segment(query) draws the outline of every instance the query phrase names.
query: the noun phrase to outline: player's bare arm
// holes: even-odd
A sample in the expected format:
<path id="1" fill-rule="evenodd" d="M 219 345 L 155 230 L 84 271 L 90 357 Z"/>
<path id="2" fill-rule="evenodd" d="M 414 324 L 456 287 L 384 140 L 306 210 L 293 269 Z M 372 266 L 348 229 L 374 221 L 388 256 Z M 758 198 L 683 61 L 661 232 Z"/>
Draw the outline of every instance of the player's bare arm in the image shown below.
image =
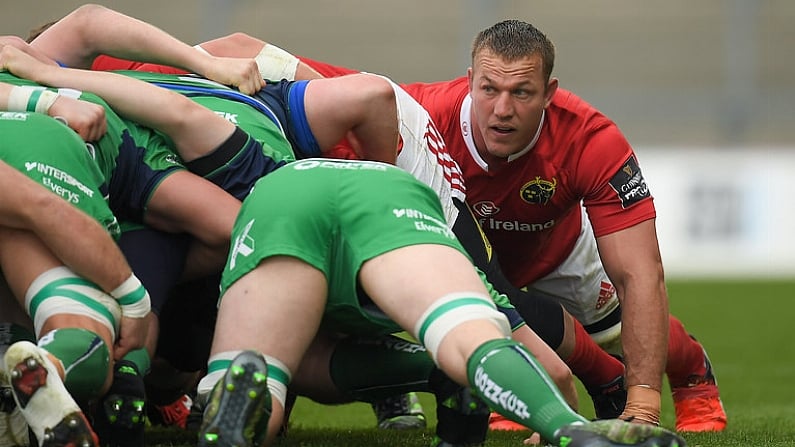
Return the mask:
<path id="1" fill-rule="evenodd" d="M 15 194 L 0 194 L 0 223 L 6 227 L 30 231 L 35 234 L 51 252 L 67 266 L 113 295 L 120 285 L 139 282 L 134 276 L 124 256 L 110 235 L 97 221 L 4 163 L 0 162 L 0 188 L 4 191 L 14 191 Z M 130 350 L 143 346 L 144 337 L 147 331 L 148 319 L 137 315 L 130 316 L 125 313 L 123 308 L 121 325 L 115 355 L 120 358 Z M 144 304 L 148 313 L 148 297 Z"/>
<path id="2" fill-rule="evenodd" d="M 170 65 L 190 71 L 224 84 L 237 87 L 241 92 L 249 94 L 257 92 L 264 84 L 253 58 L 220 58 L 198 50 L 174 37 L 158 27 L 99 5 L 89 4 L 80 7 L 60 20 L 33 40 L 31 46 L 66 65 L 77 68 L 89 68 L 96 57 L 101 54 L 137 61 Z"/>
<path id="3" fill-rule="evenodd" d="M 32 231 L 68 266 L 88 278 L 107 291 L 111 291 L 129 277 L 132 272 L 111 236 L 97 221 L 4 163 L 0 163 L 1 183 L 4 191 L 15 191 L 15 194 L 3 194 L 0 198 L 0 215 L 3 226 Z M 81 234 L 80 238 L 63 236 Z"/>
<path id="4" fill-rule="evenodd" d="M 218 146 L 234 132 L 234 125 L 221 117 L 181 95 L 134 79 L 113 73 L 63 68 L 44 64 L 15 48 L 5 47 L 0 54 L 0 66 L 18 76 L 46 85 L 57 87 L 69 87 L 92 92 L 102 97 L 119 114 L 144 125 L 161 131 L 172 138 L 178 151 L 185 161 L 190 161 L 203 155 L 208 151 Z"/>
<path id="5" fill-rule="evenodd" d="M 320 73 L 288 52 L 274 45 L 244 33 L 239 32 L 204 42 L 200 44 L 203 49 L 211 54 L 218 56 L 245 58 L 254 58 L 263 77 L 267 79 L 278 78 L 284 78 L 290 80 L 307 80 L 324 78 Z"/>
<path id="6" fill-rule="evenodd" d="M 668 339 L 668 304 L 663 275 L 663 268 L 656 235 L 655 219 L 649 219 L 626 229 L 598 238 L 597 242 L 605 270 L 613 282 L 621 299 L 622 313 L 622 341 L 626 367 L 628 398 L 623 417 L 632 417 L 641 422 L 659 423 L 660 405 L 660 392 L 662 388 L 662 377 L 665 367 Z"/>

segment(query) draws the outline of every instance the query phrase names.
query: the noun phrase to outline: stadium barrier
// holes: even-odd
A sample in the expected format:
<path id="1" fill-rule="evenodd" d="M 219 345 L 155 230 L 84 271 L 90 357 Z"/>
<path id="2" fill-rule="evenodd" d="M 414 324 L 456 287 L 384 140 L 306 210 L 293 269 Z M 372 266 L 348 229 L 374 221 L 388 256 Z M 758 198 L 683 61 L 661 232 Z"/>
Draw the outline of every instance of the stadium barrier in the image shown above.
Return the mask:
<path id="1" fill-rule="evenodd" d="M 795 148 L 744 148 L 740 149 L 648 147 L 636 149 L 644 176 L 654 197 L 658 214 L 657 227 L 666 274 L 670 278 L 689 277 L 754 278 L 795 277 Z"/>

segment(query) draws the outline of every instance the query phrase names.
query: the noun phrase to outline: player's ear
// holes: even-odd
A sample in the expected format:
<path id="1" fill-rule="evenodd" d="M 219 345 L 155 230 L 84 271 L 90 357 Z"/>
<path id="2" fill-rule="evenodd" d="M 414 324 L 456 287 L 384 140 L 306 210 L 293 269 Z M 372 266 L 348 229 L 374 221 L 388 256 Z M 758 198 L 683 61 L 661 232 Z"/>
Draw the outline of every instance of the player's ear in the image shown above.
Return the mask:
<path id="1" fill-rule="evenodd" d="M 559 82 L 557 78 L 553 77 L 548 81 L 545 92 L 545 103 L 544 108 L 548 107 L 551 102 L 553 97 L 558 88 Z"/>

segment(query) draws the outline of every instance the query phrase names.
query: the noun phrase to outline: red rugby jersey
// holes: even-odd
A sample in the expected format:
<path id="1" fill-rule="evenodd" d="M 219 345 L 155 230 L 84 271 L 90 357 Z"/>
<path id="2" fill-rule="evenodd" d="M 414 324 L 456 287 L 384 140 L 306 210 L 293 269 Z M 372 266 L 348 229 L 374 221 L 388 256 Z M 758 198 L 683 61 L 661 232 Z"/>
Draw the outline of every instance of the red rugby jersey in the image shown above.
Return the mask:
<path id="1" fill-rule="evenodd" d="M 443 138 L 451 155 L 463 172 L 469 202 L 496 251 L 505 274 L 517 286 L 527 285 L 551 272 L 568 257 L 581 230 L 580 202 L 585 205 L 596 237 L 619 231 L 656 216 L 653 201 L 632 148 L 615 123 L 573 93 L 559 88 L 546 112 L 538 140 L 530 151 L 511 162 L 508 169 L 492 173 L 477 153 L 471 134 L 468 86 L 466 76 L 448 81 L 405 84 L 401 86 L 427 109 Z M 300 58 L 325 76 L 337 76 L 355 71 L 304 58 Z"/>

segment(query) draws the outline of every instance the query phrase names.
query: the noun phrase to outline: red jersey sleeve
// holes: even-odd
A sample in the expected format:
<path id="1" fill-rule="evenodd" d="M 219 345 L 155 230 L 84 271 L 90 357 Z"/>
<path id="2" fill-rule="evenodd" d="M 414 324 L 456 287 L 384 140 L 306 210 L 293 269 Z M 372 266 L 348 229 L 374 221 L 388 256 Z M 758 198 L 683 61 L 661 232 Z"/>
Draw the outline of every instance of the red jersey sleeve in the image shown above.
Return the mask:
<path id="1" fill-rule="evenodd" d="M 336 77 L 350 74 L 359 73 L 359 71 L 344 67 L 332 65 L 324 62 L 322 62 L 301 56 L 296 56 L 299 60 L 320 73 L 323 77 Z"/>
<path id="2" fill-rule="evenodd" d="M 587 210 L 596 237 L 619 231 L 656 216 L 653 199 L 642 173 L 636 156 L 629 143 L 614 123 L 603 116 L 595 121 L 593 130 L 584 132 L 582 144 L 584 151 L 579 163 L 577 176 L 582 182 L 580 186 L 583 190 L 583 202 Z"/>
<path id="3" fill-rule="evenodd" d="M 125 70 L 132 70 L 145 72 L 149 72 L 173 74 L 182 74 L 187 73 L 185 70 L 163 65 L 139 62 L 126 60 L 105 55 L 101 55 L 94 60 L 91 70 L 102 71 Z"/>

